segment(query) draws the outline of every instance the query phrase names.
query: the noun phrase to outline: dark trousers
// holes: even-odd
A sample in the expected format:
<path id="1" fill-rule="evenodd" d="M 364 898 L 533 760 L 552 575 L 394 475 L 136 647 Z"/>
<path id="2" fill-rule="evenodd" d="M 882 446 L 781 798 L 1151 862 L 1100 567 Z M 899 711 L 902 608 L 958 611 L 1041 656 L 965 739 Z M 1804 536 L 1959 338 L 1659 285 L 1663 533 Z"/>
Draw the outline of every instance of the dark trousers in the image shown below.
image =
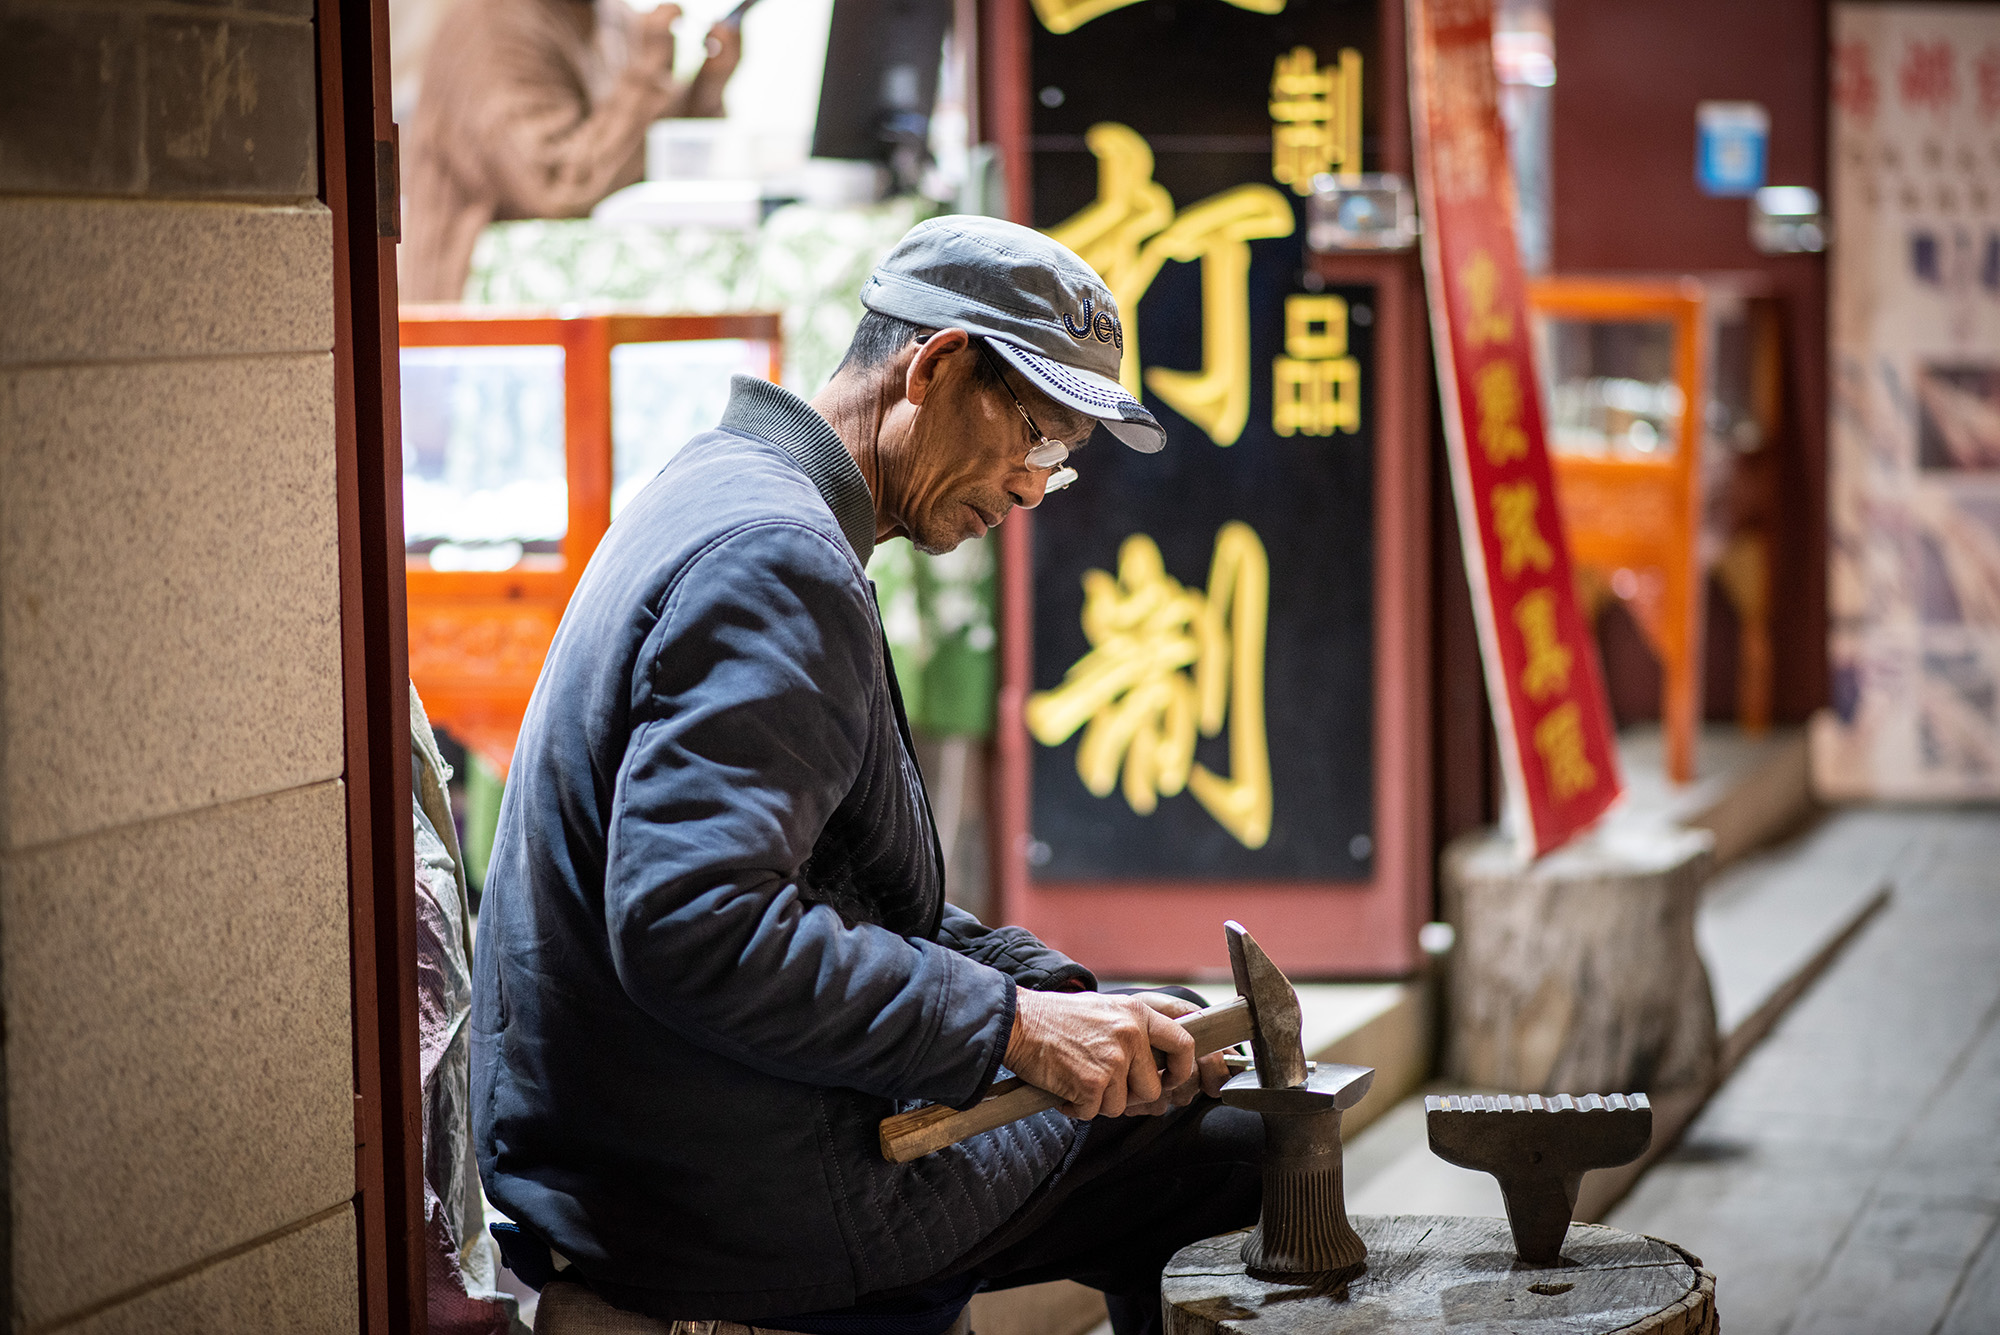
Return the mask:
<path id="1" fill-rule="evenodd" d="M 950 1271 L 907 1289 L 866 1295 L 849 1308 L 756 1322 L 761 1328 L 817 1335 L 891 1335 L 943 1331 L 978 1289 L 999 1290 L 1065 1278 L 1103 1291 L 1115 1335 L 1159 1335 L 1164 1327 L 1159 1292 L 1163 1267 L 1182 1246 L 1256 1223 L 1261 1203 L 1262 1119 L 1202 1096 L 1186 1108 L 1155 1117 L 1101 1118 L 1090 1123 L 1069 1162 L 1017 1216 Z M 644 1310 L 644 1296 L 600 1284 L 599 1292 L 613 1304 Z M 1158 989 L 1200 1004 L 1199 994 L 1172 986 Z"/>
<path id="2" fill-rule="evenodd" d="M 762 1328 L 818 1335 L 928 1335 L 945 1330 L 974 1293 L 1068 1278 L 1104 1292 L 1115 1335 L 1158 1335 L 1164 1327 L 1159 1293 L 1162 1269 L 1178 1250 L 1193 1242 L 1256 1223 L 1261 1199 L 1262 1122 L 1258 1116 L 1202 1097 L 1191 1106 L 1159 1117 L 1099 1119 L 1087 1126 L 1081 1146 L 1059 1175 L 1003 1229 L 950 1271 L 910 1288 L 867 1295 L 847 1309 L 756 1322 Z"/>
<path id="3" fill-rule="evenodd" d="M 976 1289 L 998 1290 L 1065 1278 L 1103 1291 L 1115 1335 L 1159 1335 L 1163 1327 L 1160 1294 L 1161 1272 L 1174 1254 L 1189 1243 L 1256 1223 L 1261 1203 L 1262 1118 L 1201 1096 L 1187 1108 L 1156 1117 L 1098 1119 L 1090 1124 L 1075 1156 L 1044 1193 L 954 1271 L 908 1291 L 864 1298 L 844 1315 L 954 1311 Z M 846 1324 L 798 1320 L 799 1329 L 831 1331 Z M 1204 999 L 1187 988 L 1157 988 L 1200 1005 Z M 1130 994 L 1141 988 L 1106 989 Z"/>
<path id="4" fill-rule="evenodd" d="M 1188 1108 L 1159 1118 L 1096 1122 L 1071 1174 L 1069 1186 L 1018 1228 L 1007 1229 L 1001 1247 L 975 1264 L 969 1272 L 991 1290 L 1069 1278 L 1104 1292 L 1115 1335 L 1157 1335 L 1162 1329 L 1160 1274 L 1175 1252 L 1193 1242 L 1256 1223 L 1261 1199 L 1262 1118 L 1203 1098 Z"/>
<path id="5" fill-rule="evenodd" d="M 1189 1107 L 1159 1117 L 1098 1119 L 1090 1124 L 1074 1158 L 1043 1193 L 960 1267 L 910 1290 L 869 1296 L 842 1312 L 763 1323 L 769 1328 L 838 1333 L 914 1328 L 931 1320 L 939 1330 L 973 1293 L 1066 1279 L 1103 1291 L 1115 1335 L 1161 1335 L 1160 1275 L 1173 1254 L 1190 1243 L 1256 1223 L 1261 1203 L 1262 1118 L 1201 1096 Z M 1156 988 L 1201 1005 L 1204 999 L 1186 988 Z"/>
<path id="6" fill-rule="evenodd" d="M 1189 1243 L 1254 1224 L 1260 1208 L 1263 1127 L 1259 1116 L 1203 1098 L 1187 1108 L 1158 1117 L 1096 1120 L 1064 1170 L 1019 1215 L 964 1262 L 920 1285 L 866 1296 L 849 1308 L 788 1318 L 758 1319 L 758 1328 L 818 1335 L 930 1335 L 947 1330 L 974 1293 L 1069 1278 L 1103 1292 L 1116 1335 L 1160 1335 L 1164 1325 L 1159 1290 L 1162 1270 L 1174 1254 Z M 614 1306 L 645 1313 L 645 1295 L 599 1284 L 598 1295 Z"/>

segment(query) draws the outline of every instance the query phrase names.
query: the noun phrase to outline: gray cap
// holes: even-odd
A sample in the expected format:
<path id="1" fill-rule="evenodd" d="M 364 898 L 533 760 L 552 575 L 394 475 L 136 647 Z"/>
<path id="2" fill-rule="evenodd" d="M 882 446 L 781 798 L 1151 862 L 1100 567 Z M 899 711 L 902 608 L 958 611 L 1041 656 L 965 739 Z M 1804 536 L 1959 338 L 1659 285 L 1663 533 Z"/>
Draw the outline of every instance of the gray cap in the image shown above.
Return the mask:
<path id="1" fill-rule="evenodd" d="M 1166 433 L 1154 417 L 1119 381 L 1124 339 L 1117 305 L 1098 274 L 1069 248 L 1038 232 L 1012 222 L 975 215 L 953 215 L 928 220 L 911 229 L 866 281 L 860 296 L 867 309 L 929 329 L 959 328 L 984 339 L 1053 400 L 1101 420 L 1114 435 L 1139 452 L 1154 453 L 1164 446 Z"/>

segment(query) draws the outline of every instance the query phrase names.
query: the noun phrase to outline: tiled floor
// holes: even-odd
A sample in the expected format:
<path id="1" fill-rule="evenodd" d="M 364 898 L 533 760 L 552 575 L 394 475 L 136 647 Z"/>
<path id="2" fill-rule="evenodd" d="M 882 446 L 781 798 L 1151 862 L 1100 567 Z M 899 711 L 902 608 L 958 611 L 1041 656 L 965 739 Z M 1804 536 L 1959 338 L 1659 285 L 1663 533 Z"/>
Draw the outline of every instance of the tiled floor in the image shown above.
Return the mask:
<path id="1" fill-rule="evenodd" d="M 1832 817 L 1822 849 L 1830 879 L 1855 858 L 1886 860 L 1895 887 L 1889 904 L 1749 1056 L 1690 1128 L 1680 1147 L 1649 1173 L 1606 1222 L 1673 1240 L 1701 1255 L 1716 1275 L 1724 1328 L 1736 1335 L 2000 1335 L 2000 811 L 1855 809 Z"/>

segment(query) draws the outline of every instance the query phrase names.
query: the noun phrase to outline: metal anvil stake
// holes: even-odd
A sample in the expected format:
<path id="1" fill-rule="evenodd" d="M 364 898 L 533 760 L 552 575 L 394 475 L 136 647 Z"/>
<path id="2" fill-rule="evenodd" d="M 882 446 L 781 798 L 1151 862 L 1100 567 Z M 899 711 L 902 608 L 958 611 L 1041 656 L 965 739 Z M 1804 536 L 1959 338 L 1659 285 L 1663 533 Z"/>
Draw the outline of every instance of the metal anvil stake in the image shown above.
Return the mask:
<path id="1" fill-rule="evenodd" d="M 1493 1175 L 1500 1182 L 1518 1258 L 1532 1265 L 1557 1265 L 1585 1171 L 1622 1165 L 1643 1154 L 1651 1142 L 1652 1110 L 1645 1094 L 1540 1096 L 1430 1095 L 1424 1100 L 1430 1149 L 1446 1162 Z"/>
<path id="2" fill-rule="evenodd" d="M 1251 1009 L 1254 1068 L 1231 1078 L 1222 1091 L 1223 1102 L 1262 1114 L 1266 1133 L 1262 1166 L 1263 1198 L 1259 1222 L 1241 1251 L 1247 1272 L 1259 1279 L 1336 1281 L 1364 1270 L 1368 1250 L 1346 1216 L 1343 1188 L 1341 1114 L 1367 1094 L 1375 1072 L 1369 1067 L 1308 1063 L 1302 1046 L 1302 1015 L 1293 985 L 1238 923 L 1225 924 L 1236 987 Z"/>

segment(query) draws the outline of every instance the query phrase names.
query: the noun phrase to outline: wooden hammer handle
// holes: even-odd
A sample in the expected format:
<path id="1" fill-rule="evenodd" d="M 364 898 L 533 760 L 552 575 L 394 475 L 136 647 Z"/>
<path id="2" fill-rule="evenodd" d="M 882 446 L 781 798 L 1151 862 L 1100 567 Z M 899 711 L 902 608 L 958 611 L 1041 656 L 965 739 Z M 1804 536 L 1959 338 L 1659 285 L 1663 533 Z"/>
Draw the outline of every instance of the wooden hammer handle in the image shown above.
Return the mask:
<path id="1" fill-rule="evenodd" d="M 882 1153 L 890 1163 L 907 1163 L 965 1139 L 1063 1104 L 1060 1097 L 1015 1077 L 993 1083 L 980 1103 L 961 1111 L 938 1103 L 883 1119 L 879 1130 Z M 1206 1055 L 1250 1039 L 1251 1019 L 1246 1000 L 1240 998 L 1188 1015 L 1179 1021 L 1194 1039 L 1197 1056 Z"/>

